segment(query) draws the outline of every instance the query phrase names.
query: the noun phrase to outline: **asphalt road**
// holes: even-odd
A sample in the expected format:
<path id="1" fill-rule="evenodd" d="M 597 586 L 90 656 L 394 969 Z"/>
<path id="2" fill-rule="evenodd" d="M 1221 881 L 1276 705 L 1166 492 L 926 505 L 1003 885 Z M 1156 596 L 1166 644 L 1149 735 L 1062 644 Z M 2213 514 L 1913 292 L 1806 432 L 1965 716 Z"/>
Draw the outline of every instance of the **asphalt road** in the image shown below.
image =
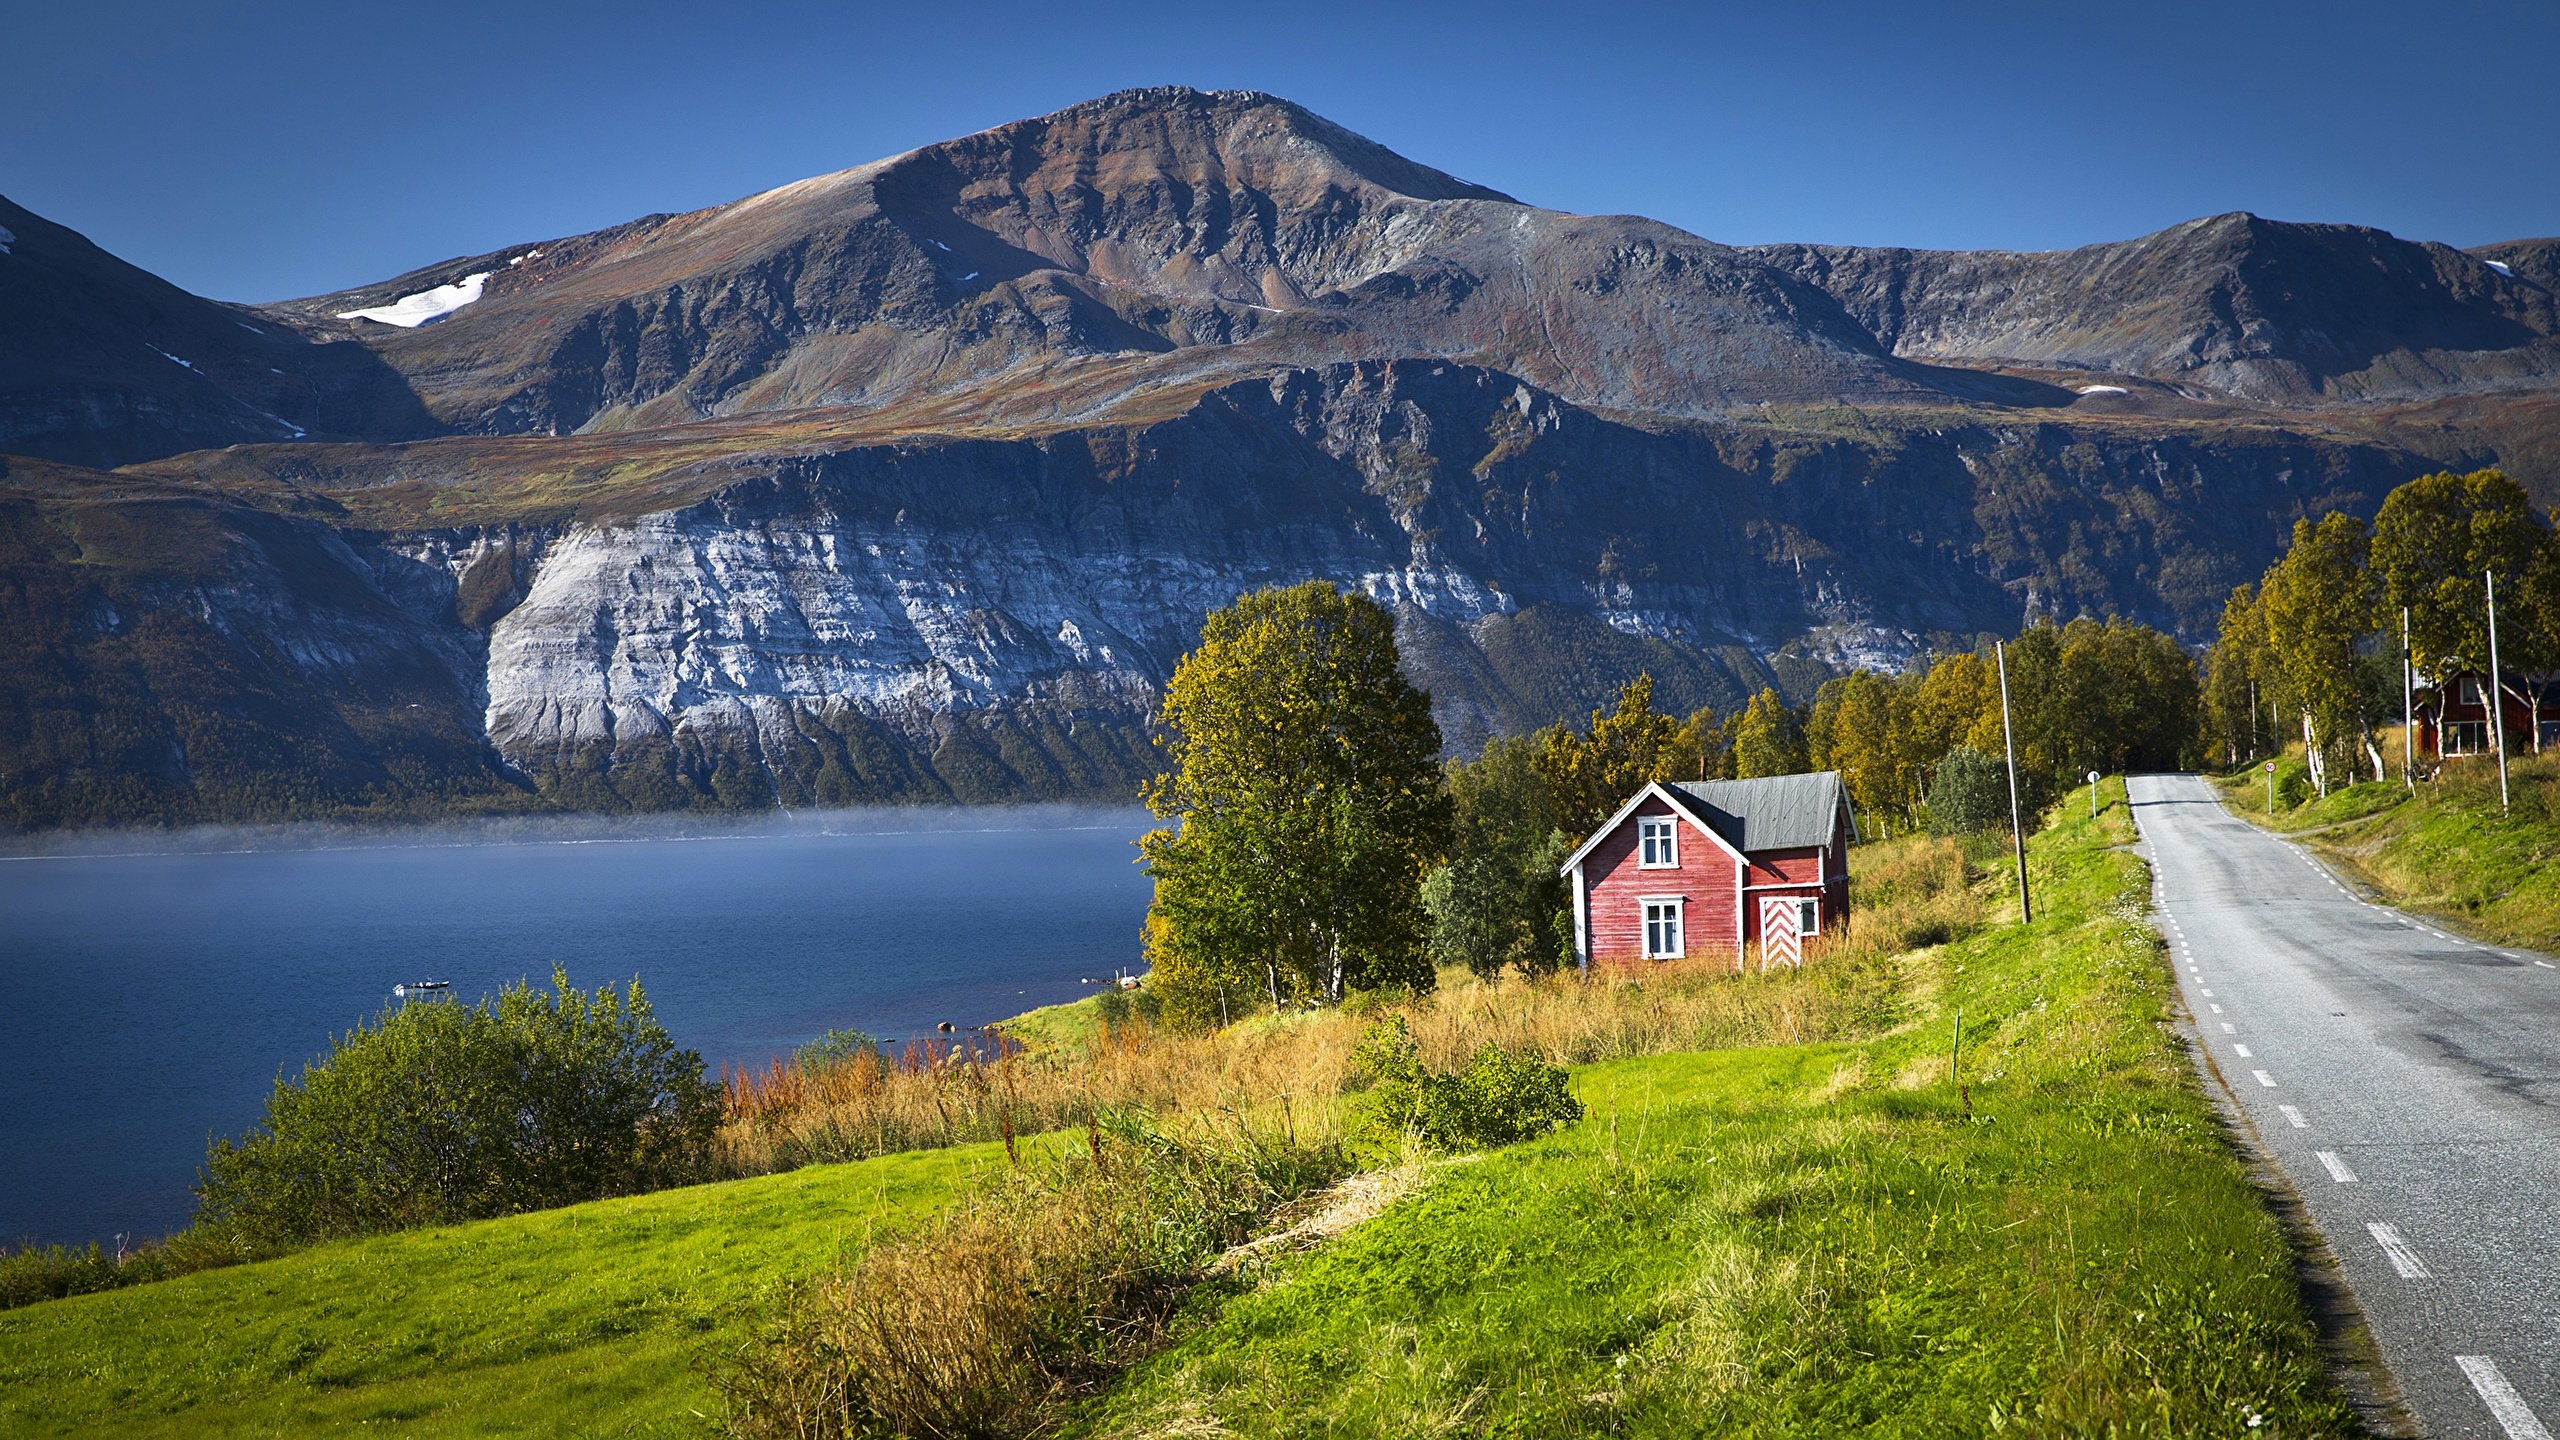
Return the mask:
<path id="1" fill-rule="evenodd" d="M 2474 944 L 2360 897 L 2307 854 L 2227 813 L 2199 778 L 2155 775 L 2131 780 L 2132 809 L 2155 870 L 2155 901 L 2205 1053 L 2336 1254 L 2402 1392 L 2429 1436 L 2548 1440 L 2560 1420 L 2560 968 L 2547 956 Z"/>

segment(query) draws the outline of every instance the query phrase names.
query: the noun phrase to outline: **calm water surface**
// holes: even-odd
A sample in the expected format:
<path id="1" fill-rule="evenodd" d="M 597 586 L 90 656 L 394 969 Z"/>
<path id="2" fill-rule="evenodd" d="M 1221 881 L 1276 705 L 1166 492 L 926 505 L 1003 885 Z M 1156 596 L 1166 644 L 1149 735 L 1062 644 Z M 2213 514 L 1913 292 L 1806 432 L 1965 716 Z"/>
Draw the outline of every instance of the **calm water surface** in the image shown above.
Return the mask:
<path id="1" fill-rule="evenodd" d="M 581 986 L 640 978 L 666 1027 L 710 1062 L 760 1063 L 834 1026 L 894 1037 L 931 1033 L 940 1020 L 972 1025 L 1090 992 L 1079 980 L 1133 965 L 1150 886 L 1132 864 L 1142 811 L 837 816 L 817 823 L 829 831 L 712 839 L 595 840 L 0 861 L 0 1239 L 73 1242 L 165 1233 L 188 1222 L 195 1173 L 210 1137 L 253 1125 L 280 1068 L 296 1073 L 337 1034 L 385 1006 L 393 983 L 434 977 L 469 999 L 564 963 Z"/>

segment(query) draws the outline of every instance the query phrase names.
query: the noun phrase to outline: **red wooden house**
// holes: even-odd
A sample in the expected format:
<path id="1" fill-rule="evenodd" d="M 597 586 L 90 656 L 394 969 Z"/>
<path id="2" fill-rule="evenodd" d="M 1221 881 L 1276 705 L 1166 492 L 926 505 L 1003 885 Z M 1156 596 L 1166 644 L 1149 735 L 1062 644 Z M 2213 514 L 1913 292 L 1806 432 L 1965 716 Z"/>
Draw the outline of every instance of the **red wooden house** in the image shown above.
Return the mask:
<path id="1" fill-rule="evenodd" d="M 2494 747 L 2486 675 L 2464 670 L 2442 687 L 2421 687 L 2415 705 L 2418 751 L 2439 759 L 2491 754 Z M 2546 684 L 2507 671 L 2500 676 L 2501 720 L 2510 752 L 2538 752 L 2560 745 L 2560 685 Z"/>
<path id="2" fill-rule="evenodd" d="M 1845 927 L 1849 908 L 1847 850 L 1856 830 L 1845 790 L 1836 771 L 1748 780 L 1652 783 L 1632 798 L 1559 867 L 1572 883 L 1578 965 L 1730 954 L 1739 968 L 1753 943 L 1762 944 L 1763 964 L 1794 961 L 1821 936 Z"/>

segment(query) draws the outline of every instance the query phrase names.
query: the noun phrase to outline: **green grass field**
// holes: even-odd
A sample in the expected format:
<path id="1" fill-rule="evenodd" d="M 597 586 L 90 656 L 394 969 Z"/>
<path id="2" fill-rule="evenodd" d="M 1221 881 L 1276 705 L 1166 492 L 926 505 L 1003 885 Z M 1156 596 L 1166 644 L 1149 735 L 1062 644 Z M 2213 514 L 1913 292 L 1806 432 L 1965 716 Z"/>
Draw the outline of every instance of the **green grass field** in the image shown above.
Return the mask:
<path id="1" fill-rule="evenodd" d="M 2510 763 L 2510 807 L 2501 811 L 2493 766 L 2470 760 L 2448 769 L 2443 779 L 2418 785 L 2414 796 L 2398 782 L 2351 785 L 2271 816 L 2265 811 L 2264 789 L 2253 775 L 2215 781 L 2233 811 L 2268 828 L 2296 836 L 2396 905 L 2438 917 L 2499 943 L 2560 950 L 2560 761 L 2518 758 Z"/>
<path id="2" fill-rule="evenodd" d="M 734 1336 L 753 1296 L 770 1281 L 810 1272 L 875 1232 L 954 1199 L 982 1166 L 1003 1163 L 1001 1147 L 974 1146 L 906 1154 L 465 1225 L 339 1242 L 271 1261 L 0 1312 L 0 1432 L 10 1435 L 261 1436 L 359 1430 L 442 1436 L 701 1435 L 721 1406 L 701 1364 Z"/>
<path id="3" fill-rule="evenodd" d="M 2341 1434 L 2354 1424 L 2325 1383 L 2285 1237 L 2257 1200 L 2174 1041 L 2161 949 L 2142 919 L 2147 883 L 2120 802 L 2093 821 L 2067 802 L 2033 848 L 2040 912 L 2032 929 L 2001 924 L 1879 970 L 1876 1032 L 1858 1041 L 1619 1059 L 1576 1072 L 1586 1119 L 1544 1140 L 1437 1166 L 1427 1187 L 1328 1244 L 1197 1290 L 1171 1345 L 1069 1418 L 1074 1434 L 1535 1435 Z M 953 1200 L 1001 1150 L 980 1146 L 903 1155 L 458 1227 L 338 1243 L 279 1260 L 0 1313 L 0 1429 L 10 1434 L 218 1435 L 372 1431 L 421 1435 L 710 1434 L 720 1406 L 708 1372 L 772 1282 L 810 1273 L 879 1230 Z M 1947 1044 L 1961 1007 L 1971 1114 L 1948 1078 Z"/>
<path id="4" fill-rule="evenodd" d="M 2308 1434 L 2355 1433 L 2353 1417 L 2324 1381 L 2286 1240 L 2245 1179 L 2167 1028 L 2168 978 L 2141 912 L 2146 883 L 2121 805 L 2047 832 L 2036 845 L 2040 919 L 1912 957 L 1904 968 L 1905 1023 L 1872 1041 L 1635 1059 L 1585 1069 L 1576 1083 L 1590 1116 L 1574 1130 L 1443 1170 L 1429 1190 L 1334 1243 L 1196 1307 L 1189 1332 L 1092 1409 L 1071 1433 L 1310 1436 L 1595 1435 Z M 1973 1115 L 1947 1080 L 1949 1031 L 1963 1008 Z"/>

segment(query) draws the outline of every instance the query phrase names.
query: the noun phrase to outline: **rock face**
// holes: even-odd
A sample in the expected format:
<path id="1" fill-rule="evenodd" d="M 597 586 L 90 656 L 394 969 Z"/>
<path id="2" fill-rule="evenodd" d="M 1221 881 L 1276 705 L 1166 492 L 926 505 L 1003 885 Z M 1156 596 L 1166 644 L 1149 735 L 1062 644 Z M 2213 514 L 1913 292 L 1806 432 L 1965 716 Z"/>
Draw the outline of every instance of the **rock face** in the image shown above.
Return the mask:
<path id="1" fill-rule="evenodd" d="M 1844 665 L 1888 665 L 2040 618 L 2122 613 L 2202 639 L 2231 586 L 2260 572 L 2299 515 L 2370 508 L 2413 473 L 2504 460 L 2547 500 L 2560 488 L 2553 241 L 2455 251 L 2354 228 L 2219 217 L 2116 245 L 2037 255 L 1718 245 L 1639 218 L 1564 216 L 1427 169 L 1268 95 L 1134 91 L 709 209 L 445 263 L 354 292 L 250 310 L 190 297 L 19 210 L 0 208 L 0 448 L 125 470 L 3 460 L 0 779 L 13 825 L 439 812 L 483 806 L 672 807 L 1125 796 L 1155 765 L 1147 713 L 1206 611 L 1253 587 L 1323 576 L 1396 607 L 1405 657 L 1456 749 L 1589 709 L 1641 669 L 1668 706 L 1735 705 L 1766 684 L 1799 696 Z M 449 314 L 411 328 L 348 316 L 448 286 Z"/>

